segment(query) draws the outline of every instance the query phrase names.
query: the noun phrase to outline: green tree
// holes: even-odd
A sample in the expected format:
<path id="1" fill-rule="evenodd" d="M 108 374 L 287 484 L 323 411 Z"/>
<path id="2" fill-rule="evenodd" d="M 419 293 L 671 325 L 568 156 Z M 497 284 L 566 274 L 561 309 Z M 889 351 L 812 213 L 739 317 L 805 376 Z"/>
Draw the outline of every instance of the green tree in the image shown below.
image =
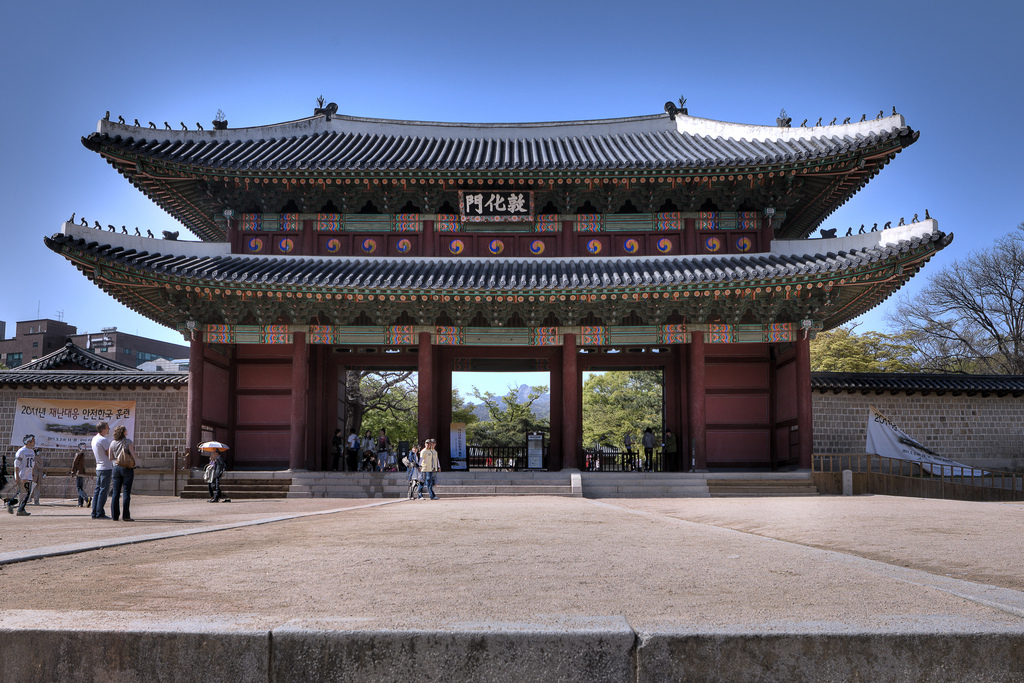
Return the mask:
<path id="1" fill-rule="evenodd" d="M 359 420 L 350 426 L 357 428 L 357 433 L 362 434 L 368 429 L 374 436 L 383 427 L 391 440 L 395 445 L 401 440 L 416 441 L 418 428 L 418 397 L 417 388 L 411 372 L 367 372 L 356 373 L 359 377 L 358 391 L 349 395 L 350 408 L 354 403 L 359 412 Z"/>
<path id="2" fill-rule="evenodd" d="M 820 332 L 810 344 L 811 370 L 827 372 L 916 372 L 921 369 L 913 359 L 916 349 L 908 333 L 888 334 L 871 331 L 861 334 L 854 332 L 856 325 L 848 325 L 824 332 Z"/>
<path id="3" fill-rule="evenodd" d="M 474 406 L 466 402 L 464 398 L 460 395 L 457 389 L 452 389 L 452 417 L 451 421 L 454 423 L 463 423 L 469 425 L 479 421 L 474 412 Z"/>
<path id="4" fill-rule="evenodd" d="M 547 386 L 531 387 L 525 399 L 521 403 L 518 397 L 518 389 L 510 387 L 506 395 L 499 398 L 489 392 L 482 394 L 475 388 L 472 395 L 486 406 L 489 420 L 467 425 L 467 441 L 472 444 L 483 446 L 524 446 L 527 432 L 549 432 L 549 420 L 535 417 L 532 411 L 532 404 L 549 390 Z"/>
<path id="5" fill-rule="evenodd" d="M 621 447 L 624 435 L 628 432 L 633 436 L 634 442 L 638 442 L 644 430 L 649 426 L 657 434 L 661 433 L 663 419 L 662 414 L 663 376 L 661 371 L 611 371 L 591 376 L 584 382 L 582 399 L 583 411 L 583 445 L 609 445 Z"/>

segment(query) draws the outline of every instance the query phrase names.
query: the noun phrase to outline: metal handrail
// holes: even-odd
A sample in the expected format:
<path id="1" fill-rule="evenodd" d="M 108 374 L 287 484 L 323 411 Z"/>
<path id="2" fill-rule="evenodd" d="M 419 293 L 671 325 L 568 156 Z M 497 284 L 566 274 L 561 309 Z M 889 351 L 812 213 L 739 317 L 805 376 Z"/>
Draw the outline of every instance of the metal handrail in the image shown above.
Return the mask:
<path id="1" fill-rule="evenodd" d="M 1024 491 L 1024 473 L 966 466 L 935 465 L 939 472 L 929 472 L 917 462 L 873 454 L 863 453 L 861 454 L 814 454 L 812 458 L 812 472 L 817 473 L 850 471 L 858 473 L 873 473 L 893 476 L 980 487 L 1016 491 Z"/>

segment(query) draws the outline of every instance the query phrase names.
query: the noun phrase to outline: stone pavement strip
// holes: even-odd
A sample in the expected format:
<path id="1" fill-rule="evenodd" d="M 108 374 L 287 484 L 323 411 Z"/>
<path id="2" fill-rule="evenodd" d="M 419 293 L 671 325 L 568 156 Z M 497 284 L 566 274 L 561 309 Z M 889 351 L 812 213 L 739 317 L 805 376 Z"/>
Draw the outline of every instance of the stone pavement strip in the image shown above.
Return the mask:
<path id="1" fill-rule="evenodd" d="M 95 519 L 63 501 L 29 507 L 32 517 L 0 516 L 0 576 L 6 589 L 0 616 L 0 677 L 4 680 L 253 680 L 617 680 L 1024 680 L 1023 505 L 939 501 L 877 496 L 804 498 L 591 500 L 568 498 L 487 498 L 408 502 L 325 499 L 242 501 L 224 504 L 140 496 L 133 499 L 134 524 Z"/>

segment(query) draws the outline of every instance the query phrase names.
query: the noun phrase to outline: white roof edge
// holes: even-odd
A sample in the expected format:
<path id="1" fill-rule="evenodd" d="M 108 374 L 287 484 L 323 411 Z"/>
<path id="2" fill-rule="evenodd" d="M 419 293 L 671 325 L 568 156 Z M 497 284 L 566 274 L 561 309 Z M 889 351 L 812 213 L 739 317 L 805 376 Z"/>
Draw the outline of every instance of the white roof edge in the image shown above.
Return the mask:
<path id="1" fill-rule="evenodd" d="M 68 222 L 62 224 L 61 234 L 109 245 L 113 247 L 121 247 L 126 250 L 133 249 L 137 252 L 175 256 L 210 257 L 230 255 L 230 245 L 225 242 L 209 242 L 157 239 L 107 231 Z"/>
<path id="2" fill-rule="evenodd" d="M 680 134 L 686 133 L 697 136 L 717 137 L 755 141 L 808 139 L 821 137 L 866 135 L 904 127 L 905 121 L 902 115 L 896 114 L 881 118 L 846 124 L 785 128 L 773 126 L 732 123 L 689 116 L 677 115 L 676 126 Z"/>
<path id="3" fill-rule="evenodd" d="M 781 240 L 773 240 L 771 253 L 776 255 L 801 256 L 817 253 L 840 252 L 848 252 L 876 247 L 885 247 L 916 238 L 930 235 L 938 231 L 938 222 L 934 219 L 927 219 L 919 222 L 897 227 L 843 237 L 821 239 Z"/>
<path id="4" fill-rule="evenodd" d="M 329 123 L 323 115 L 292 121 L 253 127 L 219 130 L 170 130 L 159 128 L 142 127 L 101 119 L 97 126 L 97 133 L 139 139 L 180 142 L 206 140 L 210 141 L 276 139 L 332 132 L 415 136 L 427 138 L 538 139 L 566 136 L 603 135 L 627 133 L 673 131 L 674 126 L 666 114 L 608 119 L 558 122 L 516 123 L 470 123 L 407 121 L 334 115 Z"/>

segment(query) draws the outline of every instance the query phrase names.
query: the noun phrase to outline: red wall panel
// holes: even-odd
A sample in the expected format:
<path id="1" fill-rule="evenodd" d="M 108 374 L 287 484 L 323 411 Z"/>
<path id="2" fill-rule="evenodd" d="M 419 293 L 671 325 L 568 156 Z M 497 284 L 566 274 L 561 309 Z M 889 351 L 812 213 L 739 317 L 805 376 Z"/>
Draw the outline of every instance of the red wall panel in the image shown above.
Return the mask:
<path id="1" fill-rule="evenodd" d="M 237 397 L 237 425 L 242 426 L 247 425 L 288 424 L 290 419 L 291 396 L 263 396 L 241 395 Z"/>
<path id="2" fill-rule="evenodd" d="M 778 368 L 776 375 L 776 418 L 778 422 L 797 418 L 796 386 L 796 363 L 789 363 Z"/>
<path id="3" fill-rule="evenodd" d="M 707 459 L 708 463 L 768 463 L 770 459 L 769 440 L 769 433 L 767 429 L 761 430 L 717 430 L 709 429 L 706 437 Z"/>
<path id="4" fill-rule="evenodd" d="M 248 364 L 238 364 L 237 369 L 237 389 L 291 389 L 291 365 L 278 364 L 274 365 Z"/>
<path id="5" fill-rule="evenodd" d="M 288 464 L 290 430 L 272 431 L 266 430 L 252 431 L 236 430 L 234 458 L 235 465 L 250 466 L 266 463 Z"/>
<path id="6" fill-rule="evenodd" d="M 769 385 L 769 368 L 767 363 L 760 363 L 730 364 L 713 362 L 706 364 L 706 385 L 709 390 L 717 388 L 751 388 L 766 389 Z"/>
<path id="7" fill-rule="evenodd" d="M 769 418 L 769 395 L 716 395 L 710 394 L 706 397 L 707 423 L 767 423 Z"/>
<path id="8" fill-rule="evenodd" d="M 228 408 L 229 402 L 229 376 L 227 370 L 205 362 L 203 381 L 202 411 L 204 420 L 209 420 L 223 424 L 227 423 L 229 412 Z"/>

